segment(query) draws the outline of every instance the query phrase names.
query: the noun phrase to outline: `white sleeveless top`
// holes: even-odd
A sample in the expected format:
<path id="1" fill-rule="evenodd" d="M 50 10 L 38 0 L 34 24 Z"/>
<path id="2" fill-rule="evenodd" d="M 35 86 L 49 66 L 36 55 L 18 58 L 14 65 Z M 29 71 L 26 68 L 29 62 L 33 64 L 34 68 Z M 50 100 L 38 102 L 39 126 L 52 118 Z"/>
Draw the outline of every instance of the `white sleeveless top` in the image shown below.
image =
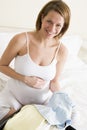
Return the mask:
<path id="1" fill-rule="evenodd" d="M 17 56 L 15 59 L 15 71 L 21 74 L 28 76 L 36 76 L 41 78 L 47 81 L 46 82 L 46 83 L 44 87 L 40 89 L 37 89 L 27 85 L 24 83 L 18 80 L 12 79 L 9 81 L 8 82 L 8 86 L 13 94 L 20 103 L 24 105 L 33 103 L 34 104 L 42 104 L 49 98 L 50 94 L 51 94 L 53 93 L 49 90 L 49 86 L 50 80 L 52 80 L 53 79 L 56 73 L 56 65 L 57 61 L 55 57 L 52 62 L 49 65 L 45 66 L 41 66 L 36 64 L 31 58 L 29 54 L 29 51 L 28 53 L 22 56 Z M 28 46 L 27 50 L 29 47 L 28 43 L 29 44 L 27 35 L 26 33 L 27 43 L 27 48 Z M 59 47 L 60 45 L 59 44 L 57 51 L 58 53 Z"/>

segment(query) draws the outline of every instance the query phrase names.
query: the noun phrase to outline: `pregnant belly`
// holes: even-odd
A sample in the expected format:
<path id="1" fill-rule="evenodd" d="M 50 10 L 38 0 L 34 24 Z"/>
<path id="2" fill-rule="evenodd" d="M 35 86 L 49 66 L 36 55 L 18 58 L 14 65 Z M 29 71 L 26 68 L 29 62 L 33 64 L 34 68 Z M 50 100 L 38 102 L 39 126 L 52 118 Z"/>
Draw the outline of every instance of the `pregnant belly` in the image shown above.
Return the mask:
<path id="1" fill-rule="evenodd" d="M 39 89 L 37 89 L 30 87 L 23 83 L 16 80 L 12 80 L 8 83 L 11 83 L 7 86 L 11 86 L 10 89 L 12 93 L 13 93 L 15 97 L 20 103 L 24 105 L 29 104 L 42 104 L 48 100 L 52 93 L 51 92 L 49 89 L 49 82 L 47 82 L 43 88 Z M 13 84 L 15 85 L 12 85 Z"/>

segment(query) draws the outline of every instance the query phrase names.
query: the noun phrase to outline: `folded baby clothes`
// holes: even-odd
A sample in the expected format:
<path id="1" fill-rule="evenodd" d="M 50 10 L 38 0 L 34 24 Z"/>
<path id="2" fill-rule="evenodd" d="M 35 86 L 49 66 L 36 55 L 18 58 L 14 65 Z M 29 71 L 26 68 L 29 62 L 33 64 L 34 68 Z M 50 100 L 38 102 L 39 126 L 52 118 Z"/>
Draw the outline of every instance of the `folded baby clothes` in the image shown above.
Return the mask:
<path id="1" fill-rule="evenodd" d="M 42 116 L 48 121 L 50 125 L 56 125 L 59 129 L 63 130 L 64 129 L 68 126 L 71 125 L 71 119 L 72 111 L 75 105 L 74 104 L 70 98 L 66 93 L 60 92 L 57 92 L 53 93 L 53 94 L 47 105 L 35 105 L 35 106 Z"/>

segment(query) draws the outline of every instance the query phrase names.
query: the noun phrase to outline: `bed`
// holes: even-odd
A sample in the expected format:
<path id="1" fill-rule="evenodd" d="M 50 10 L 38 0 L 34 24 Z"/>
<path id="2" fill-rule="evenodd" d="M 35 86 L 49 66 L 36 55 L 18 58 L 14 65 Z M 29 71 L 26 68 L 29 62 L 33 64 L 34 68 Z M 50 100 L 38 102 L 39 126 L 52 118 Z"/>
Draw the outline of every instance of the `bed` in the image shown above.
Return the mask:
<path id="1" fill-rule="evenodd" d="M 76 102 L 78 110 L 80 114 L 79 115 L 80 120 L 78 120 L 78 130 L 87 130 L 87 111 L 86 113 L 87 107 L 87 73 L 87 41 L 82 38 L 81 36 L 75 35 L 66 35 L 68 36 L 64 36 L 61 40 L 65 45 L 68 49 L 69 53 L 66 64 L 65 65 L 64 69 L 60 77 L 60 83 L 63 91 L 69 94 L 72 99 Z M 0 56 L 1 56 L 5 48 L 10 40 L 16 33 L 20 33 L 22 31 L 26 31 L 26 29 L 24 30 L 18 30 L 10 29 L 12 30 L 7 29 L 3 28 L 5 29 L 0 29 Z M 0 73 L 0 90 L 1 92 L 6 83 L 9 78 L 10 77 L 5 76 L 4 74 Z M 14 61 L 11 61 L 13 62 L 9 65 L 12 67 L 14 67 Z M 53 130 L 55 129 L 53 128 L 52 128 Z"/>

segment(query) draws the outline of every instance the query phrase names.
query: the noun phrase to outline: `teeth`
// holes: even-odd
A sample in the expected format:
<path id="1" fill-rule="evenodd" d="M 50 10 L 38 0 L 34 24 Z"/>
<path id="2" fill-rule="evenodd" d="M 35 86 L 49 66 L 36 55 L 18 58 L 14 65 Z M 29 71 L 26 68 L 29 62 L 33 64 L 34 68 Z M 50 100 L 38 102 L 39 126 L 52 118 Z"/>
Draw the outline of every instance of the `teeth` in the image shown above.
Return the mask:
<path id="1" fill-rule="evenodd" d="M 52 34 L 52 33 L 47 31 L 49 33 L 47 34 Z"/>
<path id="2" fill-rule="evenodd" d="M 52 33 L 54 32 L 49 32 L 47 29 L 46 32 L 50 35 L 54 34 Z"/>
<path id="3" fill-rule="evenodd" d="M 49 32 L 47 32 L 50 34 L 53 34 Z"/>

